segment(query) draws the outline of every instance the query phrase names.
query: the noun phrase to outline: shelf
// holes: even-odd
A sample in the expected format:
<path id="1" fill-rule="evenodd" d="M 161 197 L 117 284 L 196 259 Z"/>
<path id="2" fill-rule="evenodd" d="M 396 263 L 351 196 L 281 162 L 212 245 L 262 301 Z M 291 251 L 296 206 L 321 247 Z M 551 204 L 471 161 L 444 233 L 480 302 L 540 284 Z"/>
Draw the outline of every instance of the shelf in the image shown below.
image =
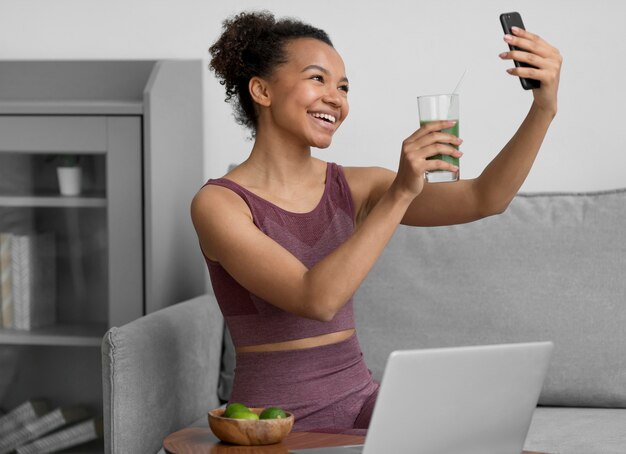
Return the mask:
<path id="1" fill-rule="evenodd" d="M 10 101 L 2 100 L 0 103 L 0 114 L 21 115 L 143 115 L 143 104 L 141 100 L 134 101 L 122 100 L 83 100 L 79 101 L 73 100 L 51 101 L 21 101 L 23 100 Z"/>
<path id="2" fill-rule="evenodd" d="M 69 346 L 90 347 L 100 347 L 102 339 L 107 329 L 106 325 L 102 324 L 82 324 L 80 325 L 54 325 L 35 329 L 31 331 L 7 329 L 0 329 L 0 344 L 23 345 Z"/>
<path id="3" fill-rule="evenodd" d="M 100 454 L 104 453 L 104 442 L 102 438 L 74 447 L 68 448 L 62 452 L 69 454 Z"/>
<path id="4" fill-rule="evenodd" d="M 118 326 L 204 291 L 207 282 L 188 217 L 188 199 L 202 179 L 203 134 L 202 83 L 202 60 L 134 60 L 0 61 L 0 232 L 11 232 L 20 235 L 36 231 L 55 235 L 56 325 L 30 330 L 0 329 L 0 349 L 8 350 L 0 359 L 0 379 L 17 367 L 19 372 L 0 396 L 0 407 L 11 408 L 34 396 L 41 396 L 61 406 L 81 402 L 91 406 L 96 414 L 103 414 L 101 342 L 109 327 Z M 60 196 L 54 155 L 81 155 L 82 194 L 70 197 Z M 104 453 L 103 440 L 62 451 L 74 453 Z"/>
<path id="5" fill-rule="evenodd" d="M 69 207 L 90 208 L 107 207 L 107 201 L 105 197 L 93 195 L 77 196 L 43 195 L 0 195 L 0 207 Z"/>

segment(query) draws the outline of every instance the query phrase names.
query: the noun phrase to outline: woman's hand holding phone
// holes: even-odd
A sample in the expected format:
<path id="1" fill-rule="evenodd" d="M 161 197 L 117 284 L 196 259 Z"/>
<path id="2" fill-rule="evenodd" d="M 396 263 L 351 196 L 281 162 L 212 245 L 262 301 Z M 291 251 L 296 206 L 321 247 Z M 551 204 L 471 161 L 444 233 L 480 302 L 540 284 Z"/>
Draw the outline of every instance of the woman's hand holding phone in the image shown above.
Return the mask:
<path id="1" fill-rule="evenodd" d="M 511 34 L 506 34 L 504 38 L 506 43 L 519 49 L 501 53 L 499 57 L 505 60 L 512 60 L 525 63 L 533 67 L 516 66 L 507 70 L 509 74 L 522 78 L 528 78 L 540 81 L 540 88 L 533 88 L 534 103 L 541 109 L 555 115 L 557 110 L 557 95 L 560 77 L 560 73 L 563 59 L 558 49 L 554 47 L 537 35 L 515 26 L 511 28 Z"/>

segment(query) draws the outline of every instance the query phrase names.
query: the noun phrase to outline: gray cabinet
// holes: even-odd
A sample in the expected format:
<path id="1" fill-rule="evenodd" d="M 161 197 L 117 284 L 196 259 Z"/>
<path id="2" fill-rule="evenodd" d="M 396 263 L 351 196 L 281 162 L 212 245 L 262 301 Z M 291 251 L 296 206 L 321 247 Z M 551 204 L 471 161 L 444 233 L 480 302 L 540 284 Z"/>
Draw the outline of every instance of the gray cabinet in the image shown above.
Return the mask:
<path id="1" fill-rule="evenodd" d="M 152 311 L 205 292 L 205 273 L 189 214 L 189 203 L 203 180 L 202 69 L 200 60 L 144 61 L 0 62 L 0 231 L 17 235 L 52 233 L 55 244 L 55 285 L 56 323 L 28 330 L 0 326 L 0 408 L 9 409 L 32 397 L 45 397 L 54 406 L 86 403 L 97 413 L 102 411 L 100 345 L 103 334 L 110 326 L 119 326 Z M 59 195 L 55 156 L 78 155 L 83 177 L 80 196 Z"/>

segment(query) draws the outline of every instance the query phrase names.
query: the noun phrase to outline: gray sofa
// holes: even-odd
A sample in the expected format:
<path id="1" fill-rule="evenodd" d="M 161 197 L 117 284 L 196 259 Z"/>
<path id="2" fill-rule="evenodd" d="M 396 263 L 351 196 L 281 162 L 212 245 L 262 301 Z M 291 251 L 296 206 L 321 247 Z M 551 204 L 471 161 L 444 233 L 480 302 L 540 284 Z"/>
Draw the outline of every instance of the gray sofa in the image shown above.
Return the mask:
<path id="1" fill-rule="evenodd" d="M 466 225 L 432 228 L 409 228 L 401 226 L 355 297 L 358 333 L 368 366 L 379 379 L 388 353 L 394 349 L 438 347 L 543 340 L 552 340 L 556 348 L 524 448 L 552 453 L 591 454 L 626 453 L 626 221 L 626 190 L 579 194 L 519 194 L 504 214 Z M 106 333 L 102 348 L 107 453 L 155 453 L 168 433 L 190 425 L 206 425 L 206 412 L 227 396 L 232 375 L 233 354 L 229 342 L 224 342 L 222 318 L 212 295 L 204 295 L 157 312 Z"/>

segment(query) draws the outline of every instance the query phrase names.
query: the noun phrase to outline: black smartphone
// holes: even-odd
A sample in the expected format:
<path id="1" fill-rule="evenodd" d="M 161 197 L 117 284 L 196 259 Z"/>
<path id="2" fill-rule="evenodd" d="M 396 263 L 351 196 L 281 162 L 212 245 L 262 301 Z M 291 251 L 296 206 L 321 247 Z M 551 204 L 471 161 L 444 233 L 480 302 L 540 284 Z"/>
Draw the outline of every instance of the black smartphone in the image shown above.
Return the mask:
<path id="1" fill-rule="evenodd" d="M 508 13 L 504 13 L 500 15 L 500 20 L 504 33 L 507 34 L 513 35 L 511 28 L 515 26 L 522 29 L 525 29 L 521 16 L 518 12 L 510 12 Z M 533 79 L 520 77 L 521 86 L 526 90 L 528 90 L 540 87 L 540 81 Z M 524 62 L 513 61 L 516 67 L 535 67 Z M 515 46 L 509 45 L 510 50 L 522 50 Z"/>

